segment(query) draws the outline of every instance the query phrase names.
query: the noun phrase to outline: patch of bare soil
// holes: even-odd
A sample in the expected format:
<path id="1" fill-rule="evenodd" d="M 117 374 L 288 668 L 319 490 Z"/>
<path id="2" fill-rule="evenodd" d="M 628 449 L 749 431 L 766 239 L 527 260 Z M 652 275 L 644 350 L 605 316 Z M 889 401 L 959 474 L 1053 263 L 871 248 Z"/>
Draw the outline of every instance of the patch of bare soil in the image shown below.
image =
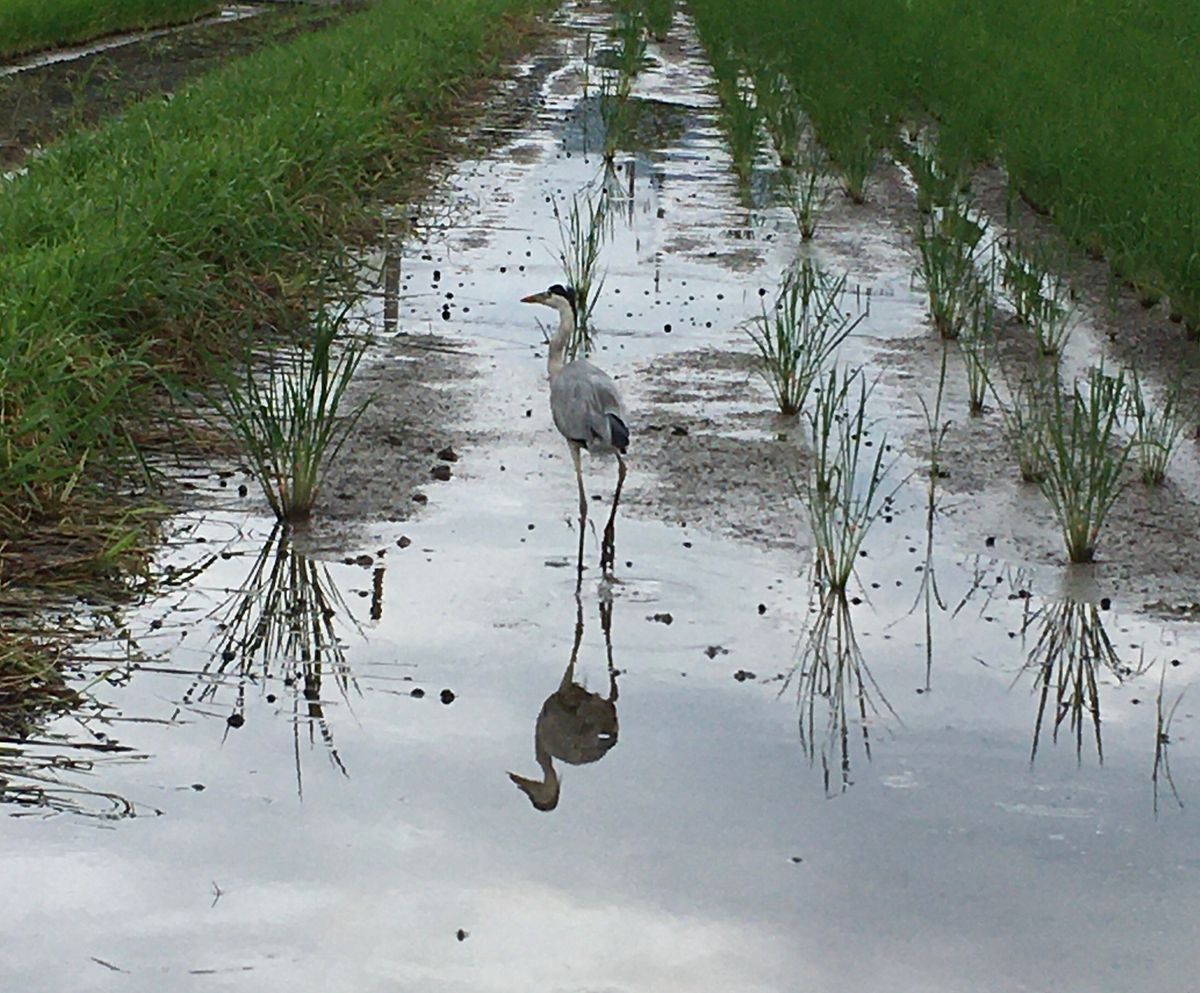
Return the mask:
<path id="1" fill-rule="evenodd" d="M 208 72 L 223 63 L 306 32 L 326 27 L 343 15 L 330 7 L 272 5 L 256 16 L 239 20 L 189 26 L 145 40 L 137 41 L 84 56 L 31 69 L 0 79 L 0 168 L 16 165 L 33 149 L 48 144 L 74 129 L 91 127 L 139 100 L 169 95 L 191 79 Z"/>

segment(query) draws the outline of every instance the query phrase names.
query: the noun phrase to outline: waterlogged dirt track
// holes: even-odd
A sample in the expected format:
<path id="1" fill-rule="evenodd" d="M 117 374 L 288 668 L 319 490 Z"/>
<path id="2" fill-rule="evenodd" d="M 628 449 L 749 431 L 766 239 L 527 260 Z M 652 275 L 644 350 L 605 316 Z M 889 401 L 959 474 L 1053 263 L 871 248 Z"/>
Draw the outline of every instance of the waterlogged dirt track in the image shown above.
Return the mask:
<path id="1" fill-rule="evenodd" d="M 326 495 L 329 511 L 309 534 L 284 542 L 253 498 L 208 476 L 158 562 L 163 591 L 124 619 L 127 635 L 92 649 L 111 662 L 108 721 L 55 728 L 79 745 L 130 747 L 123 753 L 44 746 L 45 755 L 85 754 L 92 771 L 49 770 L 42 797 L 75 813 L 0 822 L 5 883 L 25 900 L 5 922 L 6 965 L 15 988 L 475 990 L 1156 990 L 1184 988 L 1199 966 L 1196 828 L 1162 776 L 1153 790 L 1158 680 L 1168 707 L 1194 679 L 1196 632 L 1150 611 L 1100 570 L 1070 572 L 1011 537 L 1015 521 L 969 493 L 995 493 L 1026 507 L 986 428 L 956 448 L 928 555 L 917 392 L 930 398 L 938 366 L 919 296 L 910 289 L 901 178 L 889 174 L 873 207 L 838 205 L 817 250 L 871 312 L 842 356 L 881 375 L 872 401 L 897 455 L 895 511 L 871 533 L 848 626 L 821 629 L 810 603 L 804 523 L 788 482 L 805 467 L 802 431 L 775 420 L 739 329 L 797 249 L 784 214 L 737 206 L 699 52 L 681 20 L 634 93 L 673 106 L 678 127 L 618 174 L 632 195 L 606 249 L 598 357 L 627 393 L 636 442 L 611 591 L 590 570 L 578 607 L 574 594 L 574 483 L 565 447 L 549 423 L 538 313 L 517 300 L 559 279 L 551 197 L 568 197 L 600 173 L 575 123 L 585 34 L 604 31 L 603 11 L 566 7 L 566 35 L 516 74 L 543 94 L 535 115 L 484 158 L 464 163 L 419 214 L 424 241 L 404 246 L 394 331 L 385 331 L 384 302 L 366 305 L 380 340 L 363 380 L 381 394 Z M 584 625 L 574 677 L 605 698 L 616 671 L 617 741 L 588 763 L 549 760 L 562 784 L 554 811 L 536 811 L 508 776 L 544 777 L 536 721 L 562 687 L 581 615 Z M 1186 803 L 1200 790 L 1188 692 L 1167 737 L 1174 783 Z M 1044 676 L 1097 687 L 1054 740 L 1055 690 L 1038 720 Z M 1113 645 L 1109 660 L 1038 655 L 1043 635 Z M 588 470 L 596 517 L 606 508 L 613 466 Z M 1189 514 L 1187 460 L 1164 513 Z M 1114 541 L 1123 569 L 1156 575 L 1139 551 Z M 1057 534 L 1031 510 L 1020 523 L 1051 551 Z M 812 694 L 796 663 L 825 680 Z"/>

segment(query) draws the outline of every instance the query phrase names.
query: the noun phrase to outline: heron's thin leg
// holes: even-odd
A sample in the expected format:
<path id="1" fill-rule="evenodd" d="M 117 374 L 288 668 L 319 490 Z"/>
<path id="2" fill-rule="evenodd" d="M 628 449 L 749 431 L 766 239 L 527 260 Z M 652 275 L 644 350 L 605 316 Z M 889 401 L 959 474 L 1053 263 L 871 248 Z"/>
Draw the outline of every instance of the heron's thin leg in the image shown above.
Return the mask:
<path id="1" fill-rule="evenodd" d="M 626 474 L 626 465 L 622 456 L 618 453 L 618 480 L 608 521 L 605 528 L 602 550 L 602 571 L 611 576 L 615 566 L 615 521 L 622 489 Z"/>
<path id="2" fill-rule="evenodd" d="M 580 519 L 579 526 L 579 540 L 577 560 L 577 583 L 576 592 L 578 593 L 581 587 L 584 567 L 583 561 L 587 514 L 587 501 L 582 472 L 581 455 L 580 445 L 574 442 L 569 442 L 570 449 L 577 479 L 579 498 Z"/>

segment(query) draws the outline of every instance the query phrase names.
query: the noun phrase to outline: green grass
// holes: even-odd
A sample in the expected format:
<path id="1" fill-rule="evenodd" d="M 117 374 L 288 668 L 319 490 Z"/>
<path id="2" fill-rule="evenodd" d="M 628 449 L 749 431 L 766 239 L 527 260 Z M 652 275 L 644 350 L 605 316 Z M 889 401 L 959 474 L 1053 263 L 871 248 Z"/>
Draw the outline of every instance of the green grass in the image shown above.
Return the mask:
<path id="1" fill-rule="evenodd" d="M 124 30 L 142 29 L 187 21 L 219 9 L 222 4 L 211 0 L 58 0 L 0 0 L 0 58 L 34 50 L 83 41 Z"/>
<path id="2" fill-rule="evenodd" d="M 363 192 L 413 178 L 437 148 L 437 127 L 452 115 L 473 76 L 493 71 L 499 54 L 521 36 L 519 17 L 548 6 L 540 0 L 457 0 L 434 8 L 417 0 L 382 0 L 337 26 L 255 54 L 193 84 L 169 102 L 144 102 L 101 129 L 74 134 L 29 163 L 29 173 L 5 184 L 0 208 L 0 453 L 0 531 L 10 539 L 54 529 L 97 493 L 121 502 L 139 476 L 135 444 L 159 432 L 163 377 L 196 371 L 205 352 L 240 354 L 247 326 L 278 323 L 317 272 L 345 275 L 338 246 L 373 216 Z"/>

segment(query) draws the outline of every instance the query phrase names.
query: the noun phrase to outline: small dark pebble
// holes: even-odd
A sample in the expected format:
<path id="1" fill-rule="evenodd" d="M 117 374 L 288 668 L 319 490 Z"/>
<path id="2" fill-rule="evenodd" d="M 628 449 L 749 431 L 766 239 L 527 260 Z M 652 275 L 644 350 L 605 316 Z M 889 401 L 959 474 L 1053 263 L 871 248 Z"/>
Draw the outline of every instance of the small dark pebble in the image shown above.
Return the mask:
<path id="1" fill-rule="evenodd" d="M 532 417 L 532 409 L 527 409 L 525 413 L 525 417 L 530 418 Z"/>
<path id="2" fill-rule="evenodd" d="M 428 502 L 428 497 L 423 493 L 418 491 L 413 493 L 412 497 L 412 501 L 423 504 Z"/>
<path id="3" fill-rule="evenodd" d="M 452 447 L 447 446 L 437 453 L 437 458 L 443 461 L 450 462 L 457 462 L 459 457 Z"/>
<path id="4" fill-rule="evenodd" d="M 996 540 L 995 536 L 988 536 L 985 540 L 985 547 L 994 547 Z"/>
<path id="5" fill-rule="evenodd" d="M 425 692 L 423 688 L 418 687 L 411 690 L 410 695 L 411 697 L 419 699 L 425 697 Z"/>
<path id="6" fill-rule="evenodd" d="M 669 322 L 664 325 L 664 333 L 671 333 L 672 329 L 672 326 Z"/>
<path id="7" fill-rule="evenodd" d="M 1100 601 L 1100 608 L 1106 611 L 1110 609 L 1111 605 L 1111 599 L 1108 597 L 1103 597 Z"/>
<path id="8" fill-rule="evenodd" d="M 853 605 L 859 605 L 864 601 L 859 597 L 855 596 L 850 599 L 850 603 Z"/>
<path id="9" fill-rule="evenodd" d="M 237 713 L 232 713 L 227 719 L 227 725 L 232 728 L 241 728 L 244 724 L 244 715 Z"/>
<path id="10" fill-rule="evenodd" d="M 226 648 L 222 653 L 222 660 L 227 663 L 233 661 L 236 656 L 235 650 L 231 648 Z"/>
<path id="11" fill-rule="evenodd" d="M 450 479 L 452 474 L 450 466 L 446 464 L 440 464 L 432 467 L 431 474 L 434 479 L 441 481 L 446 481 Z"/>
<path id="12" fill-rule="evenodd" d="M 747 680 L 752 680 L 756 678 L 756 674 L 753 672 L 745 670 L 739 670 L 734 673 L 734 679 L 739 682 L 743 682 Z"/>
<path id="13" fill-rule="evenodd" d="M 646 618 L 651 621 L 668 625 L 673 624 L 673 615 L 668 612 L 664 612 L 660 613 L 656 613 Z"/>
<path id="14" fill-rule="evenodd" d="M 244 484 L 240 484 L 238 487 L 238 495 L 241 497 L 245 497 L 248 492 L 248 487 Z"/>
<path id="15" fill-rule="evenodd" d="M 407 536 L 401 536 L 397 541 L 397 546 L 402 549 L 409 547 L 412 543 L 411 539 Z"/>
<path id="16" fill-rule="evenodd" d="M 1131 699 L 1131 704 L 1137 705 L 1141 703 L 1141 702 L 1140 698 L 1135 698 Z"/>
<path id="17" fill-rule="evenodd" d="M 705 650 L 705 654 L 711 659 L 715 658 L 718 655 L 723 655 L 728 654 L 728 649 L 718 645 L 710 645 Z"/>
<path id="18" fill-rule="evenodd" d="M 793 864 L 799 864 L 803 862 L 803 858 L 798 856 L 792 856 L 790 860 Z"/>
<path id="19" fill-rule="evenodd" d="M 195 791 L 200 792 L 205 790 L 206 786 L 201 783 L 195 783 L 190 787 Z"/>
<path id="20" fill-rule="evenodd" d="M 156 630 L 162 627 L 163 623 L 162 619 L 155 619 L 151 621 L 149 626 L 152 630 Z"/>
<path id="21" fill-rule="evenodd" d="M 276 703 L 276 695 L 272 693 L 266 695 L 266 702 L 271 703 Z"/>
<path id="22" fill-rule="evenodd" d="M 468 936 L 469 932 L 461 928 L 456 931 L 456 939 L 460 942 L 464 941 Z"/>
<path id="23" fill-rule="evenodd" d="M 365 553 L 358 556 L 354 559 L 354 564 L 366 568 L 370 568 L 374 566 L 374 558 L 370 555 Z"/>
<path id="24" fill-rule="evenodd" d="M 1181 665 L 1181 661 L 1178 659 L 1172 659 L 1169 664 L 1173 667 L 1177 667 Z"/>
<path id="25" fill-rule="evenodd" d="M 692 542 L 688 541 L 684 541 L 683 543 L 682 541 L 682 547 L 687 548 L 691 548 L 692 546 Z"/>
<path id="26" fill-rule="evenodd" d="M 672 434 L 676 436 L 688 436 L 689 430 L 685 425 L 674 425 L 672 428 Z"/>
<path id="27" fill-rule="evenodd" d="M 765 614 L 767 611 L 767 606 L 763 603 L 759 603 L 757 607 L 757 611 L 760 616 Z"/>
<path id="28" fill-rule="evenodd" d="M 449 689 L 443 689 L 440 694 L 440 699 L 443 704 L 448 705 L 452 703 L 455 699 L 455 694 Z"/>

